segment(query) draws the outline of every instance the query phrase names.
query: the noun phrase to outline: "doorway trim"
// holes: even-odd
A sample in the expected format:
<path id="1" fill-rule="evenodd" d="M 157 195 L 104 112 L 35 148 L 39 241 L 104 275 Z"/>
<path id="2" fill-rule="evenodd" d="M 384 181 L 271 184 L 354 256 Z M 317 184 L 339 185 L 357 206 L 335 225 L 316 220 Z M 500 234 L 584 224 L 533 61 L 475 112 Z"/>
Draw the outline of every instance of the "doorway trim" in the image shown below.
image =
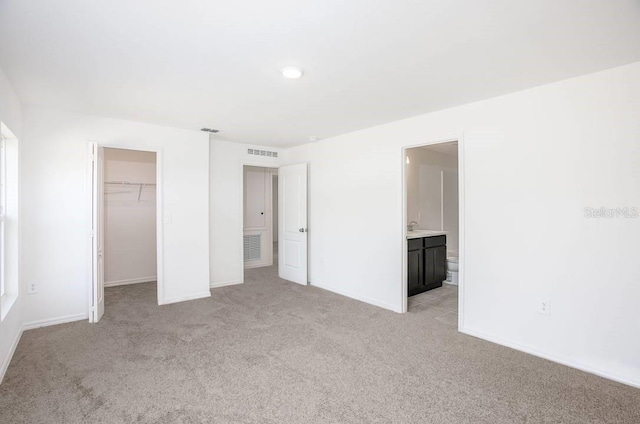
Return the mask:
<path id="1" fill-rule="evenodd" d="M 401 297 L 402 313 L 406 313 L 408 308 L 407 271 L 407 257 L 408 243 L 406 238 L 407 220 L 407 167 L 406 158 L 408 149 L 423 147 L 439 144 L 454 142 L 458 142 L 458 204 L 459 226 L 459 270 L 458 293 L 458 332 L 463 328 L 465 279 L 465 265 L 466 261 L 465 248 L 465 177 L 464 134 L 462 133 L 456 136 L 429 141 L 420 144 L 403 146 L 401 150 L 402 176 L 402 229 L 401 233 L 402 237 L 401 241 L 402 251 L 402 276 Z"/>
<path id="2" fill-rule="evenodd" d="M 240 262 L 240 281 L 236 284 L 243 284 L 245 280 L 244 255 L 243 240 L 244 242 L 244 167 L 247 166 L 264 168 L 277 169 L 282 165 L 274 163 L 263 163 L 255 161 L 242 161 L 239 168 L 240 176 L 240 186 L 239 193 L 241 193 L 239 201 L 240 206 L 239 209 L 242 214 L 241 224 L 239 229 L 240 245 L 239 254 Z"/>
<path id="3" fill-rule="evenodd" d="M 93 204 L 92 200 L 93 190 L 92 178 L 93 172 L 93 160 L 92 143 L 95 143 L 104 148 L 136 151 L 151 152 L 156 154 L 156 241 L 157 263 L 157 305 L 163 304 L 165 290 L 164 289 L 163 230 L 164 225 L 163 216 L 163 183 L 162 178 L 163 172 L 163 153 L 161 148 L 155 148 L 144 145 L 136 145 L 132 144 L 122 145 L 106 143 L 96 140 L 87 140 L 87 187 L 89 210 L 89 217 L 93 215 Z M 92 271 L 93 265 L 93 239 L 91 235 L 93 228 L 93 220 L 91 217 L 89 220 L 88 238 L 89 254 L 89 280 L 88 300 L 89 322 L 93 322 L 93 315 L 90 311 L 93 306 L 93 292 L 96 283 L 93 279 L 93 275 Z"/>

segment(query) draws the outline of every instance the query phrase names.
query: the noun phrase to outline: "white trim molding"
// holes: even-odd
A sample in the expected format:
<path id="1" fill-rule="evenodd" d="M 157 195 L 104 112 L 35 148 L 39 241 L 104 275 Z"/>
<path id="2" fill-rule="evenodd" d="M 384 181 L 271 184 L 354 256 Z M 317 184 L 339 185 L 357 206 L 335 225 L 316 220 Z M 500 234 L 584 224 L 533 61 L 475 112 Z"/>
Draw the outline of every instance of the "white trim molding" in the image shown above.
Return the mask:
<path id="1" fill-rule="evenodd" d="M 383 302 L 377 300 L 366 296 L 356 295 L 347 291 L 324 285 L 310 282 L 309 285 L 325 290 L 329 291 L 348 298 L 362 302 L 398 313 L 402 313 L 402 310 L 398 306 L 389 303 Z"/>
<path id="2" fill-rule="evenodd" d="M 210 283 L 210 288 L 217 288 L 234 285 L 243 284 L 243 282 L 242 281 L 238 281 L 232 280 L 234 281 L 229 281 L 214 283 Z"/>
<path id="3" fill-rule="evenodd" d="M 25 331 L 38 328 L 51 326 L 55 325 L 68 323 L 83 320 L 88 320 L 89 316 L 86 312 L 81 314 L 77 314 L 64 316 L 56 318 L 33 321 L 28 323 L 23 323 L 21 331 Z"/>
<path id="4" fill-rule="evenodd" d="M 205 292 L 197 293 L 190 295 L 164 299 L 159 302 L 159 305 L 166 305 L 186 301 L 207 298 L 211 296 L 210 290 Z"/>
<path id="5" fill-rule="evenodd" d="M 151 277 L 133 278 L 135 279 L 120 280 L 109 282 L 105 282 L 104 285 L 106 287 L 111 287 L 127 285 L 143 283 L 157 282 L 157 276 L 149 276 Z"/>

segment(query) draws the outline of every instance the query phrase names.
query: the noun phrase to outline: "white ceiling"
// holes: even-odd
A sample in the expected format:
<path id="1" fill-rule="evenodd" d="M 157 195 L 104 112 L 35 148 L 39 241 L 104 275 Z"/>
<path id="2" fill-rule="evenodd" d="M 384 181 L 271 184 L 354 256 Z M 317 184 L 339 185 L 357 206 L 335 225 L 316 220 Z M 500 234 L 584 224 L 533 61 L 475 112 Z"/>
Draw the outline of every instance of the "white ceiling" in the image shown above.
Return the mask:
<path id="1" fill-rule="evenodd" d="M 103 1 L 69 0 L 44 1 L 0 0 L 0 65 L 4 69 L 23 103 L 193 129 L 205 126 L 220 129 L 219 139 L 278 146 L 306 143 L 310 135 L 323 138 L 640 60 L 640 0 L 297 0 L 115 0 Z M 301 80 L 284 80 L 278 70 L 285 65 L 298 65 L 306 70 Z"/>

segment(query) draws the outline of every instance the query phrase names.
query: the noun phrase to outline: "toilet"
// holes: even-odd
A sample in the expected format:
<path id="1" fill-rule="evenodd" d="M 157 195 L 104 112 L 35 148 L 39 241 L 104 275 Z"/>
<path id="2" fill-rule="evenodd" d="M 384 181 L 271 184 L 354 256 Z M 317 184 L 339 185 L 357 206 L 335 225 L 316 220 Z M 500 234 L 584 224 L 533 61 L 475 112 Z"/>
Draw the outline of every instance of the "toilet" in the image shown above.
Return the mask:
<path id="1" fill-rule="evenodd" d="M 447 252 L 447 278 L 445 282 L 446 283 L 454 285 L 458 285 L 458 273 L 459 269 L 458 262 L 458 252 Z"/>

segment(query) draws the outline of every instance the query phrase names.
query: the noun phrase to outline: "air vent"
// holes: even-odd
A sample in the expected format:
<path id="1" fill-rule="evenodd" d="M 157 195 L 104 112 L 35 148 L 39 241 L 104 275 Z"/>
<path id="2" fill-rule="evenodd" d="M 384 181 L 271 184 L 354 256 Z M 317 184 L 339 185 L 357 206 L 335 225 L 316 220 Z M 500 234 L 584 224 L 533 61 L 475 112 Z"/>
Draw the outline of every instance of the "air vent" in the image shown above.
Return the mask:
<path id="1" fill-rule="evenodd" d="M 244 262 L 259 260 L 261 259 L 261 235 L 259 234 L 257 235 L 245 235 L 243 240 L 244 250 Z"/>
<path id="2" fill-rule="evenodd" d="M 216 133 L 220 132 L 220 130 L 208 128 L 201 128 L 201 131 L 206 132 L 212 133 Z"/>
<path id="3" fill-rule="evenodd" d="M 248 149 L 247 152 L 250 155 L 262 156 L 271 157 L 278 157 L 278 152 L 273 151 L 269 151 L 254 149 Z"/>

